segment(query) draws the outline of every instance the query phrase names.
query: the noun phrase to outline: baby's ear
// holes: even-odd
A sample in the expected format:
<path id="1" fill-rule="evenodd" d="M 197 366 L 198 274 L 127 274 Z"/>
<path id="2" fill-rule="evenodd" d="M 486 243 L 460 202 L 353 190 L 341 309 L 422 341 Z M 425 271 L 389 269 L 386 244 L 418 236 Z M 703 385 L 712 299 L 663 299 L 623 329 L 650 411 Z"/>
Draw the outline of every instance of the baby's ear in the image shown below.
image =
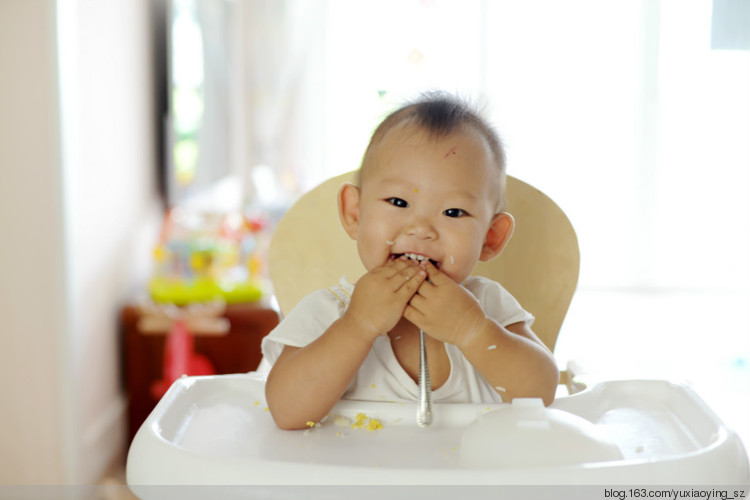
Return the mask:
<path id="1" fill-rule="evenodd" d="M 499 255 L 512 237 L 514 226 L 514 219 L 509 213 L 503 212 L 494 216 L 493 220 L 487 233 L 485 239 L 480 255 L 480 261 L 488 261 Z"/>
<path id="2" fill-rule="evenodd" d="M 352 183 L 345 183 L 340 189 L 338 193 L 338 210 L 340 219 L 343 227 L 346 232 L 352 239 L 356 240 L 358 232 L 359 224 L 360 189 Z"/>

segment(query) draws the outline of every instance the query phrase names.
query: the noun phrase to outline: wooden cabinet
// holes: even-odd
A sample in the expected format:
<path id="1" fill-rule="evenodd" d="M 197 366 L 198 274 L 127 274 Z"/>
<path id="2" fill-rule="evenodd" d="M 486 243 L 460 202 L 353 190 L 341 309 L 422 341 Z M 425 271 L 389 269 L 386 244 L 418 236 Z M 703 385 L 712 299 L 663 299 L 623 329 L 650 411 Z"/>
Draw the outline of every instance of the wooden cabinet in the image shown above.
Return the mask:
<path id="1" fill-rule="evenodd" d="M 279 323 L 279 313 L 264 301 L 255 303 L 228 305 L 222 316 L 229 321 L 229 332 L 219 335 L 194 335 L 194 351 L 204 356 L 211 362 L 217 374 L 243 373 L 255 370 L 261 359 L 261 339 Z M 138 328 L 142 310 L 135 305 L 127 305 L 121 312 L 123 366 L 125 386 L 128 402 L 129 442 L 158 401 L 151 393 L 151 385 L 163 377 L 164 349 L 166 334 L 143 333 Z"/>

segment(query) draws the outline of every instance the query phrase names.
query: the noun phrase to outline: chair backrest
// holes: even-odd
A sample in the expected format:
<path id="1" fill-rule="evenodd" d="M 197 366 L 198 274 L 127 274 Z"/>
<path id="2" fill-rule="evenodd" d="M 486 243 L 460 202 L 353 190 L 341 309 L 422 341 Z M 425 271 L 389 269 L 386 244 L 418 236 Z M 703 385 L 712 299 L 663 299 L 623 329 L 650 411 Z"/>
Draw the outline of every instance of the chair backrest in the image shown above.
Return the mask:
<path id="1" fill-rule="evenodd" d="M 502 253 L 490 262 L 480 262 L 473 273 L 498 281 L 530 312 L 537 317 L 532 329 L 552 351 L 577 284 L 579 268 L 579 250 L 576 234 L 570 222 L 563 212 L 551 199 L 535 188 L 515 178 L 507 176 L 508 210 L 516 221 L 514 234 Z M 290 209 L 279 222 L 272 237 L 269 255 L 269 273 L 282 314 L 289 312 L 301 298 L 313 291 L 336 284 L 343 275 L 353 284 L 366 271 L 359 259 L 355 241 L 350 239 L 341 226 L 337 209 L 337 193 L 343 183 L 354 181 L 354 171 L 330 179 L 303 195 Z"/>

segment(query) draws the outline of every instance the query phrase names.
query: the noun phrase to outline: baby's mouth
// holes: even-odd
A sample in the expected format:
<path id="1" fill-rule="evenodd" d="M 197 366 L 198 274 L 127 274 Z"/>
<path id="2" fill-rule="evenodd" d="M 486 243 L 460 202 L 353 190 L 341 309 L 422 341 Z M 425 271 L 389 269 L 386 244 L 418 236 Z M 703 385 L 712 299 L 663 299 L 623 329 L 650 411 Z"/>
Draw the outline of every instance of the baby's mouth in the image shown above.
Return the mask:
<path id="1" fill-rule="evenodd" d="M 390 255 L 390 260 L 395 260 L 404 256 L 411 260 L 418 262 L 421 262 L 426 260 L 430 262 L 435 268 L 440 269 L 441 263 L 435 260 L 431 259 L 424 255 L 412 253 L 395 253 Z"/>

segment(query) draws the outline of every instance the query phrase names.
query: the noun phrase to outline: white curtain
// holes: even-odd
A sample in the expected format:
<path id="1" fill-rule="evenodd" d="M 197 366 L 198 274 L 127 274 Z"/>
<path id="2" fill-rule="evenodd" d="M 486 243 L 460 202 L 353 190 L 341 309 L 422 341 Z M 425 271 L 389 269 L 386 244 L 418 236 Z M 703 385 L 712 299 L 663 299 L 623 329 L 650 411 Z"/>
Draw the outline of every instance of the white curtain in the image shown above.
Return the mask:
<path id="1" fill-rule="evenodd" d="M 274 206 L 288 202 L 287 196 L 297 194 L 305 187 L 309 187 L 316 172 L 321 171 L 323 158 L 323 82 L 322 46 L 324 38 L 325 2 L 304 0 L 242 0 L 239 4 L 241 15 L 241 25 L 239 29 L 244 49 L 240 63 L 243 68 L 241 87 L 243 91 L 238 97 L 237 107 L 241 110 L 241 128 L 243 136 L 241 155 L 247 196 L 251 204 L 254 197 Z"/>

